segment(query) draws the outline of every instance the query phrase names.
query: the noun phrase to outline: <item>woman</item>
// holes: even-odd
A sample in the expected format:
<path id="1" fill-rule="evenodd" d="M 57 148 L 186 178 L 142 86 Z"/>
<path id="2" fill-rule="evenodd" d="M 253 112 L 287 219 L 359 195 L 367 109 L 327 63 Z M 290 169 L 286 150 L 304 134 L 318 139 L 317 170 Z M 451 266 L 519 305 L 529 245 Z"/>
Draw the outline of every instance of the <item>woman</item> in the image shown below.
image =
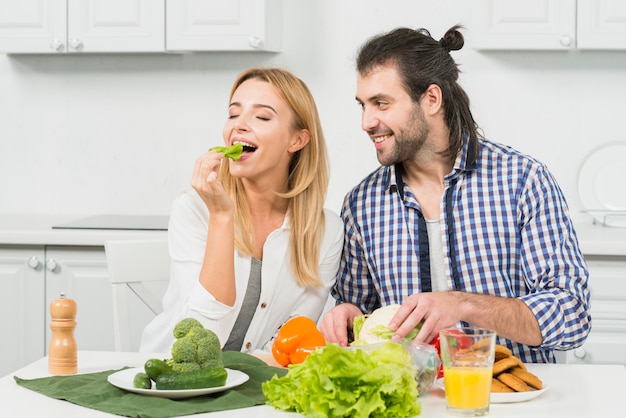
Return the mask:
<path id="1" fill-rule="evenodd" d="M 147 352 L 169 352 L 174 339 L 172 331 L 176 323 L 186 317 L 193 317 L 218 334 L 224 350 L 251 352 L 270 352 L 273 338 L 282 324 L 292 316 L 303 315 L 317 321 L 327 300 L 337 270 L 343 242 L 343 224 L 336 214 L 324 208 L 329 172 L 326 146 L 315 102 L 306 85 L 287 70 L 252 68 L 239 75 L 232 88 L 223 138 L 226 146 L 242 143 L 244 151 L 238 161 L 232 161 L 219 152 L 209 151 L 197 160 L 192 178 L 192 188 L 177 198 L 172 207 L 168 235 L 172 265 L 170 283 L 163 300 L 164 310 L 145 329 L 140 350 Z"/>

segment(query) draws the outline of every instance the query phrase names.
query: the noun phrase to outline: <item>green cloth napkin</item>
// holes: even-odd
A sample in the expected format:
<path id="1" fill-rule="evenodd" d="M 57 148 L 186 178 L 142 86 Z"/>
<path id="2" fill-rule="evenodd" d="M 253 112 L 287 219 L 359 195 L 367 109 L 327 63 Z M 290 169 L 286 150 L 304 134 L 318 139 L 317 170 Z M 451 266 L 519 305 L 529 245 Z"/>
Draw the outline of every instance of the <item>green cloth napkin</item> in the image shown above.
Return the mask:
<path id="1" fill-rule="evenodd" d="M 249 380 L 240 386 L 221 392 L 186 399 L 174 400 L 151 396 L 146 396 L 125 391 L 114 386 L 106 380 L 109 375 L 125 368 L 100 372 L 67 376 L 54 376 L 27 380 L 14 376 L 17 384 L 55 399 L 65 400 L 78 405 L 105 412 L 123 416 L 142 418 L 162 418 L 249 407 L 264 403 L 261 384 L 275 375 L 282 376 L 287 373 L 286 369 L 268 366 L 261 360 L 245 353 L 229 351 L 223 353 L 224 367 L 241 371 L 249 375 Z"/>

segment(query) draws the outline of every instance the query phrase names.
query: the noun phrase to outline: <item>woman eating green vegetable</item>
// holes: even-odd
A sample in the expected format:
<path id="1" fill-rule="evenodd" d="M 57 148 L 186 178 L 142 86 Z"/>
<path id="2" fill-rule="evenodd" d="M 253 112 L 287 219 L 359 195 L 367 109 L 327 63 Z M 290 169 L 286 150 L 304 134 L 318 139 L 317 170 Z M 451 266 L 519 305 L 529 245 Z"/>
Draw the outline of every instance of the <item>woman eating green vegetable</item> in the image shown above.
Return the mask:
<path id="1" fill-rule="evenodd" d="M 164 312 L 157 316 L 145 329 L 140 350 L 146 352 L 169 352 L 174 339 L 172 329 L 182 318 L 193 317 L 218 335 L 223 349 L 248 352 L 270 352 L 273 338 L 283 323 L 293 316 L 302 315 L 317 321 L 323 309 L 336 274 L 343 242 L 343 226 L 338 215 L 324 208 L 329 176 L 327 150 L 315 102 L 307 86 L 290 72 L 282 69 L 251 68 L 239 75 L 231 91 L 227 118 L 223 131 L 224 146 L 213 147 L 196 161 L 190 189 L 181 194 L 173 203 L 168 231 L 170 254 L 172 262 L 170 283 L 163 300 Z"/>

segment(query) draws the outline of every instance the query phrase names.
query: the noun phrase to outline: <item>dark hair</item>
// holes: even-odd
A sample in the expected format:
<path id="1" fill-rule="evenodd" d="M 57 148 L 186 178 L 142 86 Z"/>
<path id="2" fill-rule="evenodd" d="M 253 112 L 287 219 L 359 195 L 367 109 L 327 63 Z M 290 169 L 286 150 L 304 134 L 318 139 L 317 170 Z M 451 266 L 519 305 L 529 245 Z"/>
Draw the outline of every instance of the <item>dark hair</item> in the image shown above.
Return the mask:
<path id="1" fill-rule="evenodd" d="M 442 39 L 438 41 L 432 38 L 428 30 L 422 29 L 399 28 L 371 38 L 360 48 L 357 58 L 357 71 L 364 76 L 377 67 L 391 64 L 396 66 L 406 90 L 414 102 L 418 102 L 422 95 L 430 85 L 435 84 L 442 90 L 445 121 L 450 131 L 449 145 L 446 153 L 453 159 L 462 147 L 464 135 L 469 135 L 469 153 L 470 163 L 475 161 L 478 149 L 478 127 L 471 113 L 469 97 L 457 81 L 460 70 L 448 52 L 459 50 L 464 46 L 464 37 L 459 31 L 463 26 L 455 25 L 447 31 Z"/>

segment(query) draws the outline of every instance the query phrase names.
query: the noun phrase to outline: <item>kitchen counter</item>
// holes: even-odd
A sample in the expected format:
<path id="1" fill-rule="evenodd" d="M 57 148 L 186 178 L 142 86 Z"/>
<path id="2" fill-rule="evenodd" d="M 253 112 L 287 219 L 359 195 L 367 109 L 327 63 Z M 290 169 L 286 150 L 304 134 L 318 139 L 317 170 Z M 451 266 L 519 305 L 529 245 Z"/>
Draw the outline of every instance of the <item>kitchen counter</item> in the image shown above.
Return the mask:
<path id="1" fill-rule="evenodd" d="M 626 228 L 606 226 L 589 221 L 587 222 L 575 222 L 574 224 L 581 248 L 584 255 L 597 255 L 622 256 L 626 256 Z"/>
<path id="2" fill-rule="evenodd" d="M 58 245 L 81 246 L 103 246 L 105 241 L 111 239 L 135 239 L 167 236 L 167 231 L 160 230 L 114 229 L 52 229 L 53 226 L 60 225 L 86 218 L 92 215 L 80 215 L 74 214 L 70 215 L 26 214 L 0 214 L 0 245 Z"/>
<path id="3" fill-rule="evenodd" d="M 625 366 L 613 365 L 528 364 L 529 369 L 543 380 L 549 389 L 539 397 L 525 402 L 498 404 L 492 404 L 489 417 L 532 417 L 536 418 L 571 417 L 620 417 L 624 415 L 623 397 L 626 384 L 626 370 Z M 96 417 L 113 417 L 113 415 L 89 409 L 64 401 L 53 399 L 17 385 L 13 379 L 13 375 L 26 379 L 48 376 L 47 369 L 47 356 L 25 367 L 0 379 L 0 411 L 2 415 L 14 418 L 38 416 L 73 417 L 87 418 Z M 141 367 L 150 353 L 79 351 L 78 359 L 79 373 L 86 373 L 119 368 L 125 366 Z M 278 411 L 269 406 L 264 405 L 250 408 L 193 415 L 193 417 L 233 417 L 251 416 L 258 417 L 295 417 L 300 415 Z M 420 399 L 422 410 L 420 417 L 448 417 L 445 408 L 445 396 L 442 389 L 434 388 L 429 394 Z"/>
<path id="4" fill-rule="evenodd" d="M 52 226 L 75 221 L 91 215 L 63 214 L 59 215 L 37 214 L 12 214 L 0 214 L 0 245 L 7 244 L 22 245 L 89 245 L 102 246 L 107 239 L 145 238 L 165 236 L 167 231 L 133 230 L 73 229 L 52 229 Z M 626 228 L 609 227 L 598 224 L 593 224 L 590 220 L 574 223 L 579 238 L 581 249 L 585 255 L 603 255 L 626 256 Z"/>

